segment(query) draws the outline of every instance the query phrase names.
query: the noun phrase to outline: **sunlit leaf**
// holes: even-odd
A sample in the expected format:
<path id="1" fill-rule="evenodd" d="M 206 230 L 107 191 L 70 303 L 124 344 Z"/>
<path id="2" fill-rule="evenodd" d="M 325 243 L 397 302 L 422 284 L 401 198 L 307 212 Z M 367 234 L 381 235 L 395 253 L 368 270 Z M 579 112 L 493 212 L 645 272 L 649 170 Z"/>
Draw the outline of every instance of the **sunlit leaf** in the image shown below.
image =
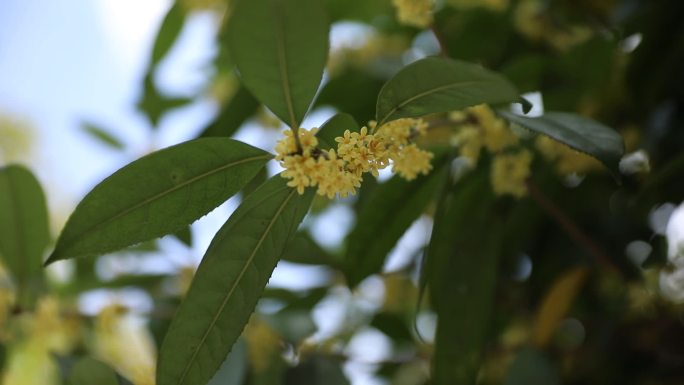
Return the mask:
<path id="1" fill-rule="evenodd" d="M 77 361 L 70 370 L 68 384 L 71 385 L 119 385 L 120 383 L 117 375 L 115 371 L 105 364 L 99 361 L 89 357 L 84 357 Z"/>
<path id="2" fill-rule="evenodd" d="M 251 0 L 237 2 L 228 25 L 229 30 L 228 39 L 232 57 L 235 62 L 241 78 L 247 88 L 276 115 L 293 128 L 298 128 L 309 108 L 320 83 L 327 59 L 329 26 L 323 3 L 319 0 Z"/>
<path id="3" fill-rule="evenodd" d="M 419 117 L 427 114 L 457 110 L 484 103 L 495 104 L 517 101 L 519 95 L 514 86 L 502 76 L 475 64 L 443 58 L 430 57 L 420 60 L 405 67 L 384 85 L 378 97 L 376 113 L 376 118 L 380 124 L 399 118 Z"/>
<path id="4" fill-rule="evenodd" d="M 122 168 L 97 185 L 80 203 L 68 221 L 58 240 L 56 248 L 47 263 L 62 259 L 102 254 L 177 231 L 204 215 L 240 190 L 264 165 L 272 157 L 268 153 L 243 143 L 225 138 L 204 138 L 179 144 L 148 155 Z"/>
<path id="5" fill-rule="evenodd" d="M 433 163 L 434 169 L 426 176 L 421 176 L 414 180 L 409 182 L 400 177 L 396 176 L 384 183 L 377 186 L 364 204 L 364 208 L 359 214 L 356 224 L 347 239 L 348 246 L 345 259 L 346 271 L 349 286 L 354 287 L 369 275 L 380 272 L 386 257 L 403 234 L 425 209 L 429 202 L 435 197 L 437 187 L 446 176 L 446 168 L 442 159 Z"/>
<path id="6" fill-rule="evenodd" d="M 493 311 L 501 233 L 501 227 L 495 219 L 493 207 L 494 198 L 485 173 L 479 172 L 448 188 L 437 209 L 434 227 L 426 261 L 427 276 L 431 299 L 438 316 L 433 363 L 433 380 L 435 385 L 471 384 L 475 382 Z"/>
<path id="7" fill-rule="evenodd" d="M 589 155 L 599 160 L 619 179 L 619 162 L 624 152 L 624 142 L 621 135 L 612 129 L 593 120 L 576 114 L 560 112 L 547 112 L 543 116 L 535 118 L 524 117 L 505 111 L 497 112 L 506 119 L 537 133 L 548 136 L 576 150 Z"/>
<path id="8" fill-rule="evenodd" d="M 170 327 L 160 352 L 157 375 L 158 385 L 204 384 L 213 376 L 241 333 L 282 253 L 310 206 L 314 191 L 307 191 L 305 195 L 298 195 L 295 189 L 287 187 L 285 179 L 277 175 L 247 197 L 216 235 L 200 264 L 192 284 Z"/>
<path id="9" fill-rule="evenodd" d="M 42 262 L 45 250 L 50 240 L 47 205 L 45 196 L 39 182 L 29 170 L 16 164 L 0 168 L 0 257 L 14 279 L 19 291 L 19 303 L 23 305 L 29 305 L 31 300 L 42 286 L 43 280 Z"/>

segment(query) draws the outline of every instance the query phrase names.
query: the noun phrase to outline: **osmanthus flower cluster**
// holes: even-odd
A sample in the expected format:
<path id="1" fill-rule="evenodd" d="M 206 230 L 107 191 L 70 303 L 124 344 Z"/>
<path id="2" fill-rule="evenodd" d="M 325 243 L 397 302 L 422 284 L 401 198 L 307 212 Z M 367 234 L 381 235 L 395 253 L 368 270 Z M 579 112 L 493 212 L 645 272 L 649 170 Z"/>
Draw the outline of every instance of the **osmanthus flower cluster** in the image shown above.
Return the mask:
<path id="1" fill-rule="evenodd" d="M 526 149 L 519 149 L 519 138 L 510 128 L 506 122 L 498 118 L 492 110 L 486 105 L 479 105 L 465 110 L 452 113 L 450 119 L 462 123 L 458 132 L 455 136 L 455 141 L 459 148 L 460 154 L 475 165 L 479 158 L 481 151 L 486 150 L 493 155 L 490 179 L 494 192 L 498 195 L 512 195 L 516 197 L 525 196 L 527 191 L 525 181 L 531 174 L 530 168 L 533 158 L 532 152 Z"/>
<path id="2" fill-rule="evenodd" d="M 363 173 L 370 173 L 377 177 L 378 171 L 392 165 L 392 170 L 407 180 L 415 179 L 419 174 L 427 174 L 432 168 L 430 161 L 434 154 L 419 148 L 412 140 L 426 133 L 427 124 L 420 119 L 399 119 L 377 127 L 376 123 L 372 121 L 358 132 L 347 130 L 339 137 L 335 138 L 337 149 L 322 150 L 318 147 L 319 143 L 316 137 L 317 128 L 309 130 L 301 127 L 298 131 L 299 149 L 292 130 L 285 130 L 285 136 L 276 145 L 276 159 L 285 170 L 281 175 L 289 180 L 288 184 L 302 194 L 307 187 L 317 187 L 317 194 L 333 198 L 338 192 L 341 197 L 356 194 L 356 188 L 360 187 Z"/>

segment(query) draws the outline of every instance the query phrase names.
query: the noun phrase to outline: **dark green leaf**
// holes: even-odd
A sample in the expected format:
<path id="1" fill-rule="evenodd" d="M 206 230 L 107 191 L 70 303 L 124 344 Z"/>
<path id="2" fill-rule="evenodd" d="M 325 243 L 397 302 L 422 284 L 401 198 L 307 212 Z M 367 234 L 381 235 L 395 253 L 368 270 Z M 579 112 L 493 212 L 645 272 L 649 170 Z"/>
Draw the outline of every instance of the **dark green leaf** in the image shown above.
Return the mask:
<path id="1" fill-rule="evenodd" d="M 320 142 L 319 147 L 325 150 L 338 148 L 335 139 L 336 138 L 344 135 L 345 130 L 349 130 L 352 132 L 356 132 L 360 131 L 359 125 L 351 115 L 344 113 L 338 113 L 329 119 L 320 127 L 320 131 L 316 135 Z"/>
<path id="2" fill-rule="evenodd" d="M 234 342 L 240 335 L 285 247 L 296 231 L 299 224 L 309 209 L 313 196 L 313 189 L 300 196 L 294 189 L 287 187 L 285 179 L 278 174 L 248 196 L 219 231 L 209 247 L 200 265 L 190 288 L 171 325 L 160 351 L 157 378 L 157 385 L 205 384 L 214 374 L 229 352 Z"/>
<path id="3" fill-rule="evenodd" d="M 518 91 L 502 76 L 472 63 L 433 57 L 420 60 L 405 67 L 384 85 L 378 97 L 376 113 L 376 117 L 380 125 L 389 121 L 400 118 L 419 117 L 427 114 L 457 110 L 484 103 L 495 104 L 517 101 Z"/>
<path id="4" fill-rule="evenodd" d="M 334 267 L 341 267 L 339 260 L 324 250 L 305 232 L 300 232 L 289 242 L 283 254 L 283 259 L 291 262 L 310 265 L 324 265 Z"/>
<path id="5" fill-rule="evenodd" d="M 124 148 L 124 144 L 117 138 L 105 130 L 93 124 L 85 121 L 82 125 L 83 130 L 92 137 L 96 139 L 100 142 L 112 148 L 120 150 Z"/>
<path id="6" fill-rule="evenodd" d="M 549 358 L 543 353 L 532 348 L 523 348 L 518 354 L 510 367 L 504 384 L 507 385 L 557 385 L 561 384 L 558 372 L 553 366 Z"/>
<path id="7" fill-rule="evenodd" d="M 204 215 L 240 190 L 264 165 L 271 158 L 270 154 L 241 142 L 225 138 L 204 138 L 179 144 L 148 155 L 120 169 L 95 187 L 80 203 L 68 221 L 58 240 L 56 248 L 47 263 L 67 258 L 102 254 L 177 231 Z"/>
<path id="8" fill-rule="evenodd" d="M 45 196 L 39 182 L 28 169 L 17 165 L 10 165 L 0 169 L 0 257 L 14 279 L 19 291 L 19 304 L 29 306 L 36 290 L 41 290 L 43 281 L 43 272 L 42 268 L 43 256 L 50 239 L 47 205 Z"/>
<path id="9" fill-rule="evenodd" d="M 259 103 L 242 85 L 228 103 L 223 106 L 218 116 L 203 131 L 200 135 L 202 137 L 227 136 L 232 136 L 248 118 L 252 116 L 258 110 Z"/>
<path id="10" fill-rule="evenodd" d="M 496 283 L 501 231 L 493 219 L 493 198 L 486 173 L 479 172 L 447 190 L 438 207 L 427 257 L 426 267 L 431 299 L 438 316 L 438 322 L 435 343 L 433 377 L 435 385 L 474 384 L 479 368 L 481 353 L 485 343 L 492 313 Z"/>
<path id="11" fill-rule="evenodd" d="M 244 84 L 257 98 L 279 117 L 294 129 L 298 128 L 310 106 L 320 83 L 327 59 L 329 26 L 323 3 L 319 0 L 252 0 L 238 2 L 235 6 L 229 25 L 228 39 L 232 55 Z"/>
<path id="12" fill-rule="evenodd" d="M 435 169 L 426 176 L 421 176 L 409 183 L 397 175 L 385 183 L 377 186 L 369 197 L 358 217 L 355 225 L 347 240 L 348 246 L 345 259 L 346 271 L 349 286 L 354 287 L 369 275 L 380 272 L 387 255 L 407 229 L 419 216 L 434 197 L 436 188 L 446 175 L 447 168 L 443 159 L 434 163 Z"/>
<path id="13" fill-rule="evenodd" d="M 556 112 L 549 112 L 538 118 L 523 117 L 506 111 L 498 111 L 504 118 L 537 133 L 546 135 L 576 150 L 592 156 L 600 161 L 619 179 L 619 162 L 624 152 L 624 143 L 621 135 L 612 129 L 593 120 L 572 113 Z"/>
<path id="14" fill-rule="evenodd" d="M 381 89 L 385 80 L 372 75 L 360 70 L 353 69 L 349 69 L 335 78 L 334 77 L 324 84 L 315 102 L 315 105 L 328 105 L 333 107 L 340 111 L 351 114 L 358 122 L 365 122 L 371 119 L 375 113 L 375 107 L 377 96 Z"/>
<path id="15" fill-rule="evenodd" d="M 188 246 L 192 246 L 192 233 L 190 225 L 189 225 L 182 228 L 178 231 L 172 234 L 173 236 L 174 237 L 184 244 Z"/>
<path id="16" fill-rule="evenodd" d="M 230 353 L 212 379 L 207 385 L 242 385 L 247 371 L 247 344 L 241 339 L 239 339 L 234 345 Z"/>
<path id="17" fill-rule="evenodd" d="M 349 381 L 344 374 L 339 364 L 328 358 L 318 356 L 314 356 L 309 358 L 295 367 L 288 370 L 285 375 L 284 385 L 349 385 Z"/>
<path id="18" fill-rule="evenodd" d="M 78 360 L 73 366 L 70 371 L 68 385 L 119 385 L 118 377 L 115 371 L 105 364 L 99 361 L 89 357 L 85 357 Z"/>

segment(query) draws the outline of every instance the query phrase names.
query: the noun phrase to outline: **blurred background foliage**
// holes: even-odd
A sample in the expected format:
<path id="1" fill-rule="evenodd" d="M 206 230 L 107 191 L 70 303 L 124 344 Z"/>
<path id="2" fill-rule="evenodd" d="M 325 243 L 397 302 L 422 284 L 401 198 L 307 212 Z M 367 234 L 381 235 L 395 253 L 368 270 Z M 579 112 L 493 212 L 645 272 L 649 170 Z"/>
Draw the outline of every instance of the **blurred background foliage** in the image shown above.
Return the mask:
<path id="1" fill-rule="evenodd" d="M 358 196 L 344 201 L 316 198 L 312 213 L 282 257 L 294 281 L 314 282 L 302 288 L 269 286 L 247 328 L 211 384 L 381 384 L 414 385 L 431 383 L 430 371 L 435 339 L 457 338 L 446 359 L 468 361 L 477 376 L 462 383 L 521 385 L 611 383 L 643 385 L 684 383 L 684 231 L 682 202 L 684 182 L 684 2 L 632 0 L 449 0 L 432 3 L 431 23 L 424 28 L 398 21 L 397 8 L 408 0 L 325 0 L 335 35 L 326 73 L 314 109 L 347 112 L 363 125 L 374 117 L 376 96 L 384 83 L 403 66 L 427 55 L 443 55 L 480 64 L 503 74 L 531 99 L 536 109 L 574 112 L 615 128 L 624 138 L 627 154 L 621 163 L 621 185 L 595 160 L 515 126 L 510 130 L 524 141 L 525 161 L 492 150 L 493 130 L 504 123 L 485 107 L 451 113 L 449 125 L 439 126 L 446 116 L 427 117 L 435 126 L 422 143 L 438 152 L 457 144 L 459 158 L 441 166 L 437 155 L 433 173 L 450 172 L 455 183 L 441 187 L 426 177 L 411 185 L 384 177 L 366 180 Z M 99 258 L 70 262 L 31 288 L 29 298 L 18 298 L 16 271 L 5 260 L 0 283 L 0 359 L 3 385 L 112 383 L 153 384 L 156 351 L 193 275 L 195 264 L 184 261 L 165 272 L 145 273 L 143 267 L 160 254 L 187 253 L 199 231 L 195 226 L 170 237 Z M 197 136 L 233 136 L 248 124 L 260 135 L 273 137 L 282 124 L 239 83 L 224 41 L 231 0 L 178 0 L 170 6 L 151 48 L 137 106 L 155 131 L 164 117 L 200 98 L 211 98 L 220 108 Z M 215 57 L 208 67 L 206 87 L 195 93 L 170 94 L 157 86 L 157 73 L 191 16 L 210 12 L 217 21 Z M 0 116 L 0 162 L 26 163 L 35 133 L 28 124 L 6 114 Z M 433 265 L 423 263 L 428 241 L 417 234 L 428 233 L 433 220 L 448 222 L 447 233 L 432 236 L 459 244 L 459 259 L 436 259 Z M 435 309 L 461 295 L 463 307 L 448 320 L 464 331 L 460 336 L 435 336 Z M 119 152 L 128 147 L 115 128 L 84 121 L 83 131 Z M 82 298 L 100 289 L 116 290 L 93 315 L 82 311 Z M 153 304 L 143 311 L 128 308 L 123 299 L 132 292 Z M 381 254 L 380 264 L 360 273 L 368 251 Z M 347 231 L 338 242 L 321 242 L 320 233 Z M 263 172 L 241 194 L 246 195 L 268 176 Z M 437 205 L 439 194 L 452 194 L 449 203 Z M 41 195 L 29 180 L 24 193 Z"/>

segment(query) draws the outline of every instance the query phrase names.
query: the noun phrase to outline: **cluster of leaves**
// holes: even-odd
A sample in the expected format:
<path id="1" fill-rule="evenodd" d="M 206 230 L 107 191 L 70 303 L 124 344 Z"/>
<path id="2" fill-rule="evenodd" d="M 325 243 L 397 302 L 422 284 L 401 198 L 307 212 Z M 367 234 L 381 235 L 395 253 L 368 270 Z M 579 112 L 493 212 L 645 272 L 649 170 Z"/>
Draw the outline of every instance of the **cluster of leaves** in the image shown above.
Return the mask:
<path id="1" fill-rule="evenodd" d="M 173 315 L 171 322 L 152 323 L 161 342 L 156 375 L 156 385 L 208 384 L 346 383 L 334 343 L 347 343 L 356 330 L 370 326 L 388 335 L 397 347 L 408 347 L 409 357 L 383 362 L 377 374 L 389 379 L 416 378 L 414 383 L 453 384 L 496 383 L 516 384 L 568 382 L 676 383 L 684 376 L 678 363 L 683 354 L 668 333 L 683 337 L 672 308 L 649 296 L 645 304 L 652 313 L 634 311 L 631 288 L 647 288 L 645 271 L 624 256 L 624 247 L 631 241 L 653 237 L 646 224 L 647 211 L 656 203 L 680 199 L 684 194 L 676 180 L 682 168 L 681 134 L 671 129 L 684 119 L 680 89 L 660 80 L 662 75 L 682 83 L 681 70 L 672 64 L 653 70 L 662 36 L 683 36 L 684 31 L 662 5 L 640 5 L 636 11 L 619 2 L 609 6 L 554 3 L 541 15 L 560 24 L 596 21 L 623 31 L 596 35 L 565 50 L 554 50 L 515 31 L 514 3 L 508 11 L 445 6 L 437 11 L 431 33 L 396 25 L 390 1 L 370 0 L 355 4 L 334 0 L 240 0 L 222 10 L 227 15 L 219 36 L 218 73 L 237 72 L 241 84 L 198 138 L 150 154 L 127 165 L 101 182 L 81 201 L 63 229 L 46 264 L 65 259 L 78 259 L 76 292 L 98 286 L 144 286 Z M 488 178 L 490 158 L 463 176 L 456 173 L 458 151 L 440 129 L 431 132 L 425 142 L 436 154 L 431 173 L 408 182 L 396 177 L 380 183 L 368 177 L 351 206 L 357 219 L 340 250 L 324 251 L 300 225 L 314 204 L 313 216 L 330 202 L 314 200 L 313 190 L 300 195 L 279 174 L 266 179 L 265 165 L 274 155 L 229 137 L 263 105 L 296 132 L 312 106 L 329 105 L 340 111 L 319 128 L 319 143 L 329 147 L 344 130 L 359 131 L 359 123 L 373 118 L 381 124 L 400 118 L 420 117 L 442 123 L 449 112 L 485 103 L 497 108 L 497 114 L 529 136 L 544 135 L 599 160 L 613 174 L 588 175 L 570 189 L 547 162 L 535 162 L 526 198 L 495 197 Z M 303 340 L 312 333 L 292 323 L 306 323 L 314 306 L 325 296 L 327 288 L 298 293 L 268 289 L 266 285 L 279 260 L 326 266 L 340 275 L 351 290 L 373 275 L 382 273 L 387 256 L 414 221 L 424 214 L 435 222 L 422 258 L 415 258 L 399 272 L 383 275 L 386 290 L 384 306 L 324 343 L 312 347 Z M 190 242 L 187 226 L 241 191 L 243 200 L 211 242 L 182 302 L 155 294 L 161 279 L 100 282 L 93 273 L 93 258 L 170 234 Z M 50 241 L 45 200 L 36 178 L 19 165 L 0 170 L 0 253 L 17 287 L 17 311 L 32 308 L 36 298 L 46 291 L 41 258 Z M 408 40 L 430 33 L 438 37 L 442 55 L 421 59 L 395 70 L 395 63 L 347 65 L 320 85 L 328 59 L 330 22 L 354 20 Z M 164 96 L 154 85 L 154 72 L 181 32 L 191 1 L 179 1 L 170 8 L 155 41 L 140 107 L 155 125 L 166 112 L 192 99 Z M 267 317 L 278 339 L 293 345 L 300 363 L 287 365 L 278 346 L 266 351 L 265 366 L 252 346 L 269 340 L 239 337 L 260 328 L 250 320 L 260 298 L 275 298 L 285 306 Z M 618 164 L 625 150 L 621 134 L 585 115 L 621 129 L 637 126 L 659 172 L 647 177 L 621 177 Z M 115 372 L 86 357 L 68 370 L 71 383 L 118 383 Z M 540 90 L 550 111 L 537 118 L 510 113 L 509 103 L 527 103 L 519 93 Z M 435 342 L 425 342 L 410 328 L 418 312 L 437 314 Z M 620 50 L 620 43 L 631 32 L 642 32 L 642 45 L 632 55 Z M 86 129 L 110 145 L 120 148 L 120 140 L 90 125 Z M 665 263 L 657 248 L 648 263 Z M 532 275 L 515 273 L 527 264 L 534 266 Z M 430 376 L 425 376 L 420 363 L 430 362 Z M 650 124 L 665 128 L 650 134 Z M 420 276 L 414 283 L 408 278 L 418 271 Z M 251 371 L 244 370 L 249 355 Z"/>

